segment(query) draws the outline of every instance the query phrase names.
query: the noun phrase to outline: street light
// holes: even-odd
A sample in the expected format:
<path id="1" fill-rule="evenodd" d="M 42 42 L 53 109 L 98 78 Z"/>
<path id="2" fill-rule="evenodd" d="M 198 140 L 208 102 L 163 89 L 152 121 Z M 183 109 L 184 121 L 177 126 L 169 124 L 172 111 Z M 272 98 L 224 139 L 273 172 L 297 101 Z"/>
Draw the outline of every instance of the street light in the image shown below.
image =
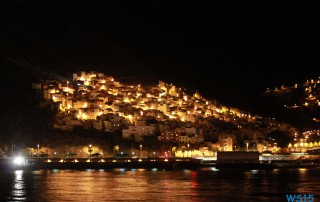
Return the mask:
<path id="1" fill-rule="evenodd" d="M 37 146 L 37 155 L 39 158 L 39 143 Z"/>
<path id="2" fill-rule="evenodd" d="M 187 146 L 188 150 L 187 153 L 187 157 L 189 157 L 189 146 L 190 146 L 188 142 Z"/>
<path id="3" fill-rule="evenodd" d="M 13 157 L 14 155 L 14 150 L 15 144 L 12 144 L 12 153 L 11 151 L 12 155 Z"/>
<path id="4" fill-rule="evenodd" d="M 140 144 L 140 154 L 139 155 L 141 159 L 142 153 L 142 144 Z"/>
<path id="5" fill-rule="evenodd" d="M 88 150 L 89 154 L 89 159 L 91 156 L 91 152 L 93 151 L 92 146 L 90 143 Z"/>
<path id="6" fill-rule="evenodd" d="M 247 141 L 246 145 L 246 149 L 248 152 L 248 148 L 249 144 Z"/>
<path id="7" fill-rule="evenodd" d="M 67 159 L 69 156 L 69 149 L 67 144 L 66 146 L 67 150 L 66 155 Z"/>

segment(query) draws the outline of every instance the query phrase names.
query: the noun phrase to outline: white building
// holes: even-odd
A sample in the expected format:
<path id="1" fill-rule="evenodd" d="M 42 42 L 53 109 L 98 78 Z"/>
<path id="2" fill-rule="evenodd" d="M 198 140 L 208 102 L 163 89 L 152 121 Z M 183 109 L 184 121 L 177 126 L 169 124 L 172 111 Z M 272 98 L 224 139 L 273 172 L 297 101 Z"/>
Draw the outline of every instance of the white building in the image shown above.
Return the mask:
<path id="1" fill-rule="evenodd" d="M 62 102 L 64 98 L 64 97 L 63 93 L 55 93 L 50 96 L 52 96 L 52 100 L 55 102 Z"/>
<path id="2" fill-rule="evenodd" d="M 196 120 L 196 119 L 195 115 L 191 114 L 187 114 L 186 119 L 186 121 L 195 122 Z"/>
<path id="3" fill-rule="evenodd" d="M 112 122 L 108 121 L 103 121 L 104 123 L 106 133 L 107 132 L 112 132 L 114 128 L 114 124 Z"/>
<path id="4" fill-rule="evenodd" d="M 73 106 L 75 109 L 86 108 L 88 107 L 88 102 L 84 100 L 78 100 L 74 102 L 73 101 Z"/>
<path id="5" fill-rule="evenodd" d="M 168 104 L 159 104 L 158 106 L 158 110 L 164 113 L 165 114 L 169 113 L 169 110 L 170 108 Z"/>
<path id="6" fill-rule="evenodd" d="M 187 127 L 186 126 L 185 131 L 187 135 L 190 134 L 197 134 L 196 128 L 192 127 Z"/>
<path id="7" fill-rule="evenodd" d="M 220 135 L 219 137 L 219 141 L 220 147 L 222 151 L 233 151 L 233 138 L 229 136 L 224 135 Z"/>
<path id="8" fill-rule="evenodd" d="M 129 128 L 127 129 L 123 129 L 122 132 L 122 137 L 125 139 L 131 139 L 133 136 L 134 140 L 134 141 L 141 142 L 139 141 L 143 141 L 143 136 L 153 135 L 156 128 L 155 126 L 129 126 Z"/>
<path id="9" fill-rule="evenodd" d="M 88 111 L 87 109 L 86 115 L 86 119 L 91 119 L 96 120 L 98 116 L 102 115 L 104 113 L 98 109 L 89 109 Z"/>
<path id="10" fill-rule="evenodd" d="M 103 124 L 105 124 L 101 121 L 93 121 L 93 128 L 97 130 L 102 130 L 103 128 Z"/>
<path id="11" fill-rule="evenodd" d="M 199 140 L 197 135 L 181 135 L 180 134 L 179 139 L 178 141 L 181 143 L 194 143 L 199 142 Z"/>

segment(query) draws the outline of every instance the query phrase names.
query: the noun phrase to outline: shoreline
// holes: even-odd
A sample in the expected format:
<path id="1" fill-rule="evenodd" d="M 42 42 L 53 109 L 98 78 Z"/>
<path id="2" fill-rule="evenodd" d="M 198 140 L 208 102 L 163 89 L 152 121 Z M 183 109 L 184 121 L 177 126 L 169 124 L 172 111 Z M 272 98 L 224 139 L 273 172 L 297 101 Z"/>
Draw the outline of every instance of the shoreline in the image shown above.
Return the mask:
<path id="1" fill-rule="evenodd" d="M 308 162 L 306 163 L 298 161 L 286 162 L 260 163 L 218 163 L 214 162 L 208 163 L 203 163 L 201 159 L 181 158 L 140 158 L 103 158 L 87 159 L 89 158 L 77 159 L 72 158 L 64 159 L 52 159 L 26 159 L 22 164 L 18 165 L 14 164 L 12 159 L 1 159 L 0 164 L 0 170 L 29 170 L 52 169 L 113 169 L 117 168 L 134 169 L 154 169 L 177 170 L 188 169 L 195 170 L 203 168 L 214 168 L 220 170 L 230 170 L 234 171 L 241 170 L 263 170 L 286 169 L 320 168 L 320 162 Z"/>

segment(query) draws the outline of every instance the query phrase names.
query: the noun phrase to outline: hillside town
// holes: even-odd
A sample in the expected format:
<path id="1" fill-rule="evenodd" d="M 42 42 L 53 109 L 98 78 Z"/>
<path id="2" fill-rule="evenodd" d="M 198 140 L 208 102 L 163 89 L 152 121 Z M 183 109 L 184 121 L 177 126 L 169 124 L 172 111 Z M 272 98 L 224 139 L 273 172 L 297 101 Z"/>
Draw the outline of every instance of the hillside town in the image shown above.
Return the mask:
<path id="1" fill-rule="evenodd" d="M 285 123 L 279 123 L 273 118 L 262 117 L 244 112 L 236 108 L 223 106 L 216 101 L 204 98 L 199 92 L 187 93 L 187 90 L 161 81 L 156 85 L 147 86 L 124 84 L 117 81 L 111 76 L 96 72 L 81 72 L 72 74 L 72 79 L 65 81 L 61 81 L 49 79 L 32 84 L 32 88 L 37 91 L 41 98 L 40 107 L 44 108 L 49 106 L 57 109 L 53 126 L 54 130 L 73 131 L 77 128 L 92 129 L 110 134 L 116 131 L 121 131 L 122 139 L 137 142 L 143 142 L 147 137 L 154 136 L 160 141 L 181 144 L 187 146 L 195 144 L 207 145 L 211 148 L 222 151 L 230 151 L 243 149 L 275 152 L 281 150 L 275 139 L 267 136 L 274 131 L 283 131 L 293 136 L 297 132 L 295 128 Z"/>
<path id="2" fill-rule="evenodd" d="M 313 79 L 309 79 L 302 83 L 295 83 L 294 85 L 290 86 L 281 85 L 281 88 L 276 87 L 273 89 L 268 88 L 265 92 L 265 96 L 274 96 L 283 102 L 283 107 L 289 110 L 298 111 L 302 112 L 304 117 L 309 119 L 310 122 L 319 123 L 320 121 L 319 113 L 320 111 L 320 77 Z M 311 130 L 302 131 L 300 135 L 295 132 L 294 139 L 289 143 L 288 147 L 291 152 L 305 152 L 311 149 L 315 148 L 319 148 L 319 144 L 320 136 L 319 129 L 313 129 Z"/>
<path id="3" fill-rule="evenodd" d="M 281 95 L 285 96 L 284 95 L 288 96 L 288 103 L 283 106 L 289 109 L 295 109 L 300 108 L 318 110 L 320 106 L 320 95 L 319 91 L 320 83 L 320 76 L 318 79 L 314 79 L 306 80 L 304 83 L 300 84 L 297 83 L 292 86 L 287 86 L 283 85 L 282 84 L 280 88 L 276 87 L 273 89 L 266 88 L 268 89 L 265 92 L 266 95 L 274 95 L 278 96 Z M 312 119 L 317 122 L 319 122 L 320 121 L 319 117 L 313 117 Z M 295 98 L 293 94 L 297 96 Z"/>

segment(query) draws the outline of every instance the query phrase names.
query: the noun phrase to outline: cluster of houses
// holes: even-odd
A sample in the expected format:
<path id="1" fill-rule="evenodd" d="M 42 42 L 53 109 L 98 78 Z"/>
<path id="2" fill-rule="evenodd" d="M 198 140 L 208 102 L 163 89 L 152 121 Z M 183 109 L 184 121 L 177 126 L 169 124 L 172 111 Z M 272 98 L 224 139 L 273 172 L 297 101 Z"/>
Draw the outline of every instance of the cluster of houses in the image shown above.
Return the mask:
<path id="1" fill-rule="evenodd" d="M 77 127 L 81 127 L 86 129 L 91 128 L 98 130 L 107 132 L 122 131 L 122 138 L 129 139 L 138 142 L 144 141 L 146 136 L 157 135 L 159 140 L 165 142 L 177 142 L 189 144 L 205 142 L 205 136 L 212 133 L 214 127 L 209 120 L 217 120 L 230 123 L 234 125 L 240 130 L 254 129 L 257 125 L 267 123 L 259 117 L 242 112 L 239 109 L 222 106 L 201 96 L 198 92 L 188 94 L 185 89 L 179 88 L 174 85 L 159 81 L 158 85 L 151 86 L 147 86 L 123 84 L 117 81 L 113 77 L 97 72 L 81 72 L 73 74 L 72 81 L 42 80 L 38 83 L 33 83 L 32 87 L 40 92 L 43 99 L 39 106 L 55 106 L 58 110 L 53 127 L 60 130 L 72 131 Z M 234 150 L 233 145 L 236 141 L 235 135 L 219 135 L 219 146 L 225 150 Z M 273 127 L 274 121 L 267 120 L 268 127 Z"/>
<path id="2" fill-rule="evenodd" d="M 287 94 L 294 92 L 294 91 L 302 89 L 303 91 L 303 97 L 300 98 L 301 102 L 297 103 L 291 103 L 287 105 L 285 105 L 285 107 L 291 109 L 304 107 L 302 108 L 310 108 L 319 109 L 320 105 L 320 96 L 319 92 L 320 82 L 320 76 L 318 79 L 314 79 L 308 80 L 301 84 L 295 84 L 291 87 L 287 87 L 283 85 L 279 88 L 271 89 L 268 88 L 265 92 L 266 95 L 270 95 Z M 320 121 L 319 117 L 314 117 L 313 120 L 319 122 L 320 122 Z"/>

